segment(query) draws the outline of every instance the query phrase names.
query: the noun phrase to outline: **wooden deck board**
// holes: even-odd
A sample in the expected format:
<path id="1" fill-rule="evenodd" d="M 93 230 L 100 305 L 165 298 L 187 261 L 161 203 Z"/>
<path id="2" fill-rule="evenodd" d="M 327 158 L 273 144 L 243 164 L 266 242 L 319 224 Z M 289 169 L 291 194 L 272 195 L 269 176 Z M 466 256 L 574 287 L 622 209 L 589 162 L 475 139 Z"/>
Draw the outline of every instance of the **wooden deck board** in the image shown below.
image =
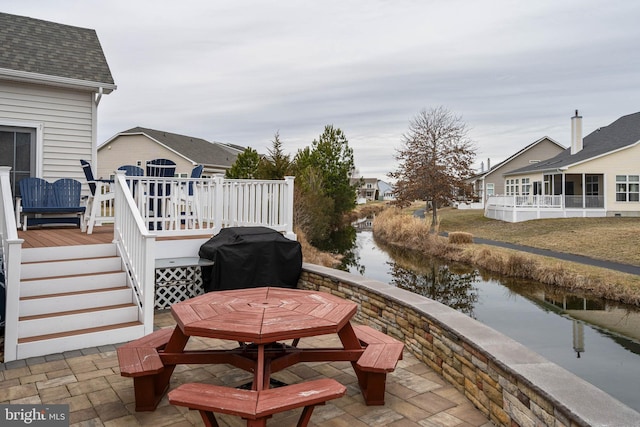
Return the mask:
<path id="1" fill-rule="evenodd" d="M 92 234 L 83 233 L 80 228 L 60 226 L 58 227 L 51 227 L 31 228 L 26 231 L 18 230 L 18 237 L 24 239 L 23 248 L 36 248 L 95 244 L 111 243 L 114 237 L 113 224 L 107 224 L 94 227 Z M 205 234 L 201 235 L 178 236 L 168 237 L 157 237 L 157 241 L 168 240 L 176 240 L 195 239 L 210 238 L 213 234 Z"/>
<path id="2" fill-rule="evenodd" d="M 33 228 L 26 231 L 18 230 L 18 237 L 24 239 L 23 248 L 57 247 L 64 246 L 111 243 L 113 240 L 113 225 L 109 224 L 94 228 L 93 234 L 83 233 L 78 227 L 51 227 Z"/>

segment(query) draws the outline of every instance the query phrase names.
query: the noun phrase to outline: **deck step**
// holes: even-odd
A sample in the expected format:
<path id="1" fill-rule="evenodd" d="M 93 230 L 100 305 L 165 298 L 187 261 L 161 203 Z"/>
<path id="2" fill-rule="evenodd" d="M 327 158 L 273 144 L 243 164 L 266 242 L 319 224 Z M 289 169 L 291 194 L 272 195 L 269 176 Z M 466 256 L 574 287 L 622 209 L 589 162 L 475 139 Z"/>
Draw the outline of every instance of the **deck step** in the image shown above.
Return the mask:
<path id="1" fill-rule="evenodd" d="M 20 317 L 18 327 L 18 339 L 28 337 L 66 332 L 72 330 L 100 327 L 121 323 L 124 323 L 138 320 L 138 309 L 136 305 L 129 303 L 94 308 Z"/>
<path id="2" fill-rule="evenodd" d="M 88 290 L 44 295 L 37 295 L 20 298 L 20 316 L 24 317 L 65 312 L 75 310 L 92 309 L 105 306 L 116 306 L 122 304 L 129 304 L 133 302 L 131 289 L 126 286 L 106 288 L 96 290 L 92 289 Z"/>
<path id="3" fill-rule="evenodd" d="M 64 246 L 37 248 L 28 248 L 22 249 L 21 263 L 42 262 L 60 260 L 86 258 L 113 257 L 117 255 L 117 250 L 115 244 L 94 244 L 92 245 L 86 245 Z"/>
<path id="4" fill-rule="evenodd" d="M 18 341 L 19 344 L 38 341 L 70 337 L 90 333 L 114 330 L 116 329 L 140 325 L 142 323 L 135 321 L 132 322 L 128 322 L 106 326 L 89 328 L 68 331 L 61 333 L 57 333 L 21 338 Z"/>
<path id="5" fill-rule="evenodd" d="M 53 261 L 21 263 L 21 276 L 22 280 L 49 278 L 56 278 L 86 274 L 93 274 L 97 272 L 109 272 L 122 270 L 122 261 L 120 257 L 115 256 L 111 257 L 89 258 L 79 259 L 57 260 Z"/>
<path id="6" fill-rule="evenodd" d="M 117 271 L 89 273 L 80 275 L 73 275 L 53 278 L 27 279 L 22 281 L 20 292 L 21 298 L 28 297 L 53 295 L 63 293 L 79 292 L 97 290 L 126 285 L 127 281 L 126 273 L 121 270 Z"/>
<path id="7" fill-rule="evenodd" d="M 129 278 L 123 267 L 124 263 L 120 257 L 115 244 L 100 244 L 49 248 L 31 248 L 23 250 L 21 273 L 19 312 L 16 353 L 18 358 L 32 357 L 97 346 L 126 342 L 144 336 L 144 326 L 139 320 L 139 308 L 135 301 Z"/>
<path id="8" fill-rule="evenodd" d="M 17 358 L 20 359 L 58 353 L 75 350 L 79 350 L 87 348 L 116 344 L 133 340 L 138 338 L 144 335 L 144 326 L 139 322 L 126 322 L 100 327 L 79 329 L 70 331 L 64 333 L 40 335 L 19 339 L 17 347 Z"/>

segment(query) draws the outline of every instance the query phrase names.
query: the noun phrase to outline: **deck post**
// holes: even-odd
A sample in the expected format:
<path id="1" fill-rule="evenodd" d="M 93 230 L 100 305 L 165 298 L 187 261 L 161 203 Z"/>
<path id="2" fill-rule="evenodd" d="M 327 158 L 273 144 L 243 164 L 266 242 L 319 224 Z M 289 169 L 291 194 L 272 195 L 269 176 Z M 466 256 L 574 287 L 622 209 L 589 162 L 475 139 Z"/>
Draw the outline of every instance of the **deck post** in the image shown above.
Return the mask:
<path id="1" fill-rule="evenodd" d="M 285 200 L 284 209 L 285 237 L 286 237 L 292 240 L 297 240 L 297 236 L 293 231 L 293 220 L 294 198 L 294 188 L 295 176 L 285 176 L 285 189 L 286 193 L 284 196 Z"/>
<path id="2" fill-rule="evenodd" d="M 213 177 L 215 183 L 214 202 L 213 210 L 214 214 L 214 227 L 213 234 L 215 235 L 219 233 L 223 225 L 224 199 L 224 177 L 222 174 L 218 174 Z"/>

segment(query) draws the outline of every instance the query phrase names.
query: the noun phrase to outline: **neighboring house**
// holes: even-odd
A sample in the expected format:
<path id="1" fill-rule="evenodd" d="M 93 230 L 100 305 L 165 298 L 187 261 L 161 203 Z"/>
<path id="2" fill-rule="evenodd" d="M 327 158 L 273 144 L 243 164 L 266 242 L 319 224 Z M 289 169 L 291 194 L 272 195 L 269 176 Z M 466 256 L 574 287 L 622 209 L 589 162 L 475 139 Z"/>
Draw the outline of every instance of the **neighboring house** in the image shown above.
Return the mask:
<path id="1" fill-rule="evenodd" d="M 577 111 L 572 120 L 571 146 L 551 159 L 505 173 L 506 187 L 505 196 L 491 198 L 487 201 L 486 216 L 513 222 L 539 218 L 625 216 L 640 216 L 640 113 L 626 115 L 582 138 L 582 118 Z"/>
<path id="2" fill-rule="evenodd" d="M 379 180 L 378 182 L 379 194 L 379 198 L 382 200 L 387 201 L 391 201 L 395 200 L 395 196 L 393 192 L 393 186 L 385 181 Z"/>
<path id="3" fill-rule="evenodd" d="M 379 192 L 378 187 L 378 179 L 374 178 L 351 178 L 351 184 L 357 186 L 356 190 L 357 194 L 357 199 L 359 204 L 365 203 L 369 201 L 377 200 Z"/>
<path id="4" fill-rule="evenodd" d="M 510 171 L 534 164 L 552 157 L 562 152 L 566 148 L 550 138 L 546 136 L 528 145 L 505 160 L 492 167 L 488 162 L 486 170 L 468 179 L 468 182 L 473 186 L 474 201 L 479 202 L 478 208 L 484 208 L 484 202 L 491 196 L 505 194 L 505 181 L 504 174 Z"/>
<path id="5" fill-rule="evenodd" d="M 112 176 L 118 167 L 127 164 L 145 167 L 146 161 L 158 158 L 165 158 L 176 162 L 176 176 L 188 177 L 193 167 L 199 164 L 204 165 L 203 176 L 207 177 L 217 174 L 222 174 L 230 168 L 244 148 L 215 142 L 209 142 L 204 139 L 140 127 L 136 127 L 119 133 L 98 147 L 98 160 L 97 176 L 105 178 Z"/>
<path id="6" fill-rule="evenodd" d="M 0 166 L 11 166 L 10 174 L 12 193 L 17 196 L 17 182 L 24 177 L 34 176 L 53 181 L 63 177 L 84 180 L 84 175 L 79 163 L 79 159 L 96 160 L 97 134 L 97 108 L 102 95 L 111 93 L 116 87 L 95 30 L 65 25 L 22 16 L 0 13 Z"/>
<path id="7" fill-rule="evenodd" d="M 356 186 L 357 200 L 358 204 L 363 204 L 369 201 L 380 200 L 394 200 L 393 189 L 391 185 L 383 181 L 376 178 L 351 178 L 350 183 Z"/>

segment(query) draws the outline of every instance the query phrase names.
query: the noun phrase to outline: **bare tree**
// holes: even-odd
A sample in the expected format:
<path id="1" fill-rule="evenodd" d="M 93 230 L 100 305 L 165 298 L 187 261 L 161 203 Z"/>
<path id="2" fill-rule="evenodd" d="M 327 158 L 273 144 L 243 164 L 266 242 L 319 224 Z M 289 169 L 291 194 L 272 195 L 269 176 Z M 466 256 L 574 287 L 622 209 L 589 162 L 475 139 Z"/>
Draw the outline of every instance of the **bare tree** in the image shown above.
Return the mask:
<path id="1" fill-rule="evenodd" d="M 432 224 L 433 231 L 437 228 L 437 206 L 456 196 L 457 192 L 465 188 L 465 179 L 473 174 L 471 166 L 475 156 L 475 148 L 467 135 L 467 127 L 462 120 L 443 107 L 423 110 L 410 121 L 408 132 L 403 135 L 403 147 L 397 151 L 395 158 L 399 163 L 398 169 L 388 175 L 396 180 L 394 191 L 398 204 L 407 205 L 416 200 L 431 202 L 433 219 Z"/>

